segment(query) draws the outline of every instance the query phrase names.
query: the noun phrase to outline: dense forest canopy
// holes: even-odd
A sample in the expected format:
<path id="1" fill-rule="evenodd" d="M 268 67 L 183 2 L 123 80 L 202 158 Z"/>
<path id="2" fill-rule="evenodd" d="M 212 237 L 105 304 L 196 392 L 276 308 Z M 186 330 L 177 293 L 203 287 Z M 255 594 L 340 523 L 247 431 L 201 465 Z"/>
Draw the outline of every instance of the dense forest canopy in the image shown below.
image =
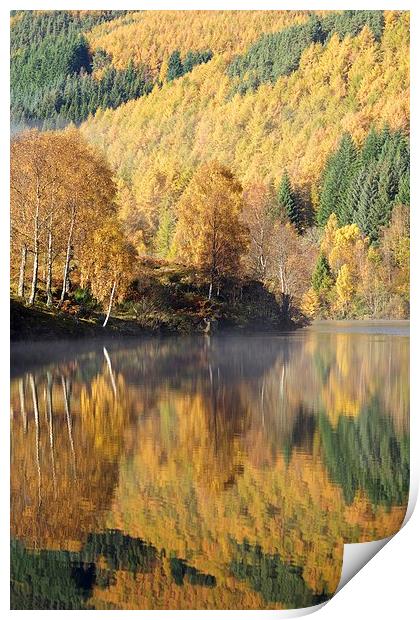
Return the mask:
<path id="1" fill-rule="evenodd" d="M 376 40 L 380 40 L 383 28 L 383 11 L 345 11 L 341 13 L 330 14 L 321 19 L 313 14 L 304 24 L 291 26 L 276 33 L 261 36 L 247 51 L 244 55 L 236 56 L 229 65 L 227 71 L 230 78 L 239 78 L 234 90 L 243 94 L 248 90 L 256 90 L 261 83 L 268 82 L 275 83 L 280 76 L 288 75 L 297 69 L 303 52 L 312 44 L 325 44 L 335 33 L 341 40 L 346 36 L 355 36 L 361 32 L 364 27 L 369 27 Z"/>
<path id="2" fill-rule="evenodd" d="M 11 114 L 14 125 L 57 129 L 81 123 L 78 133 L 73 130 L 21 134 L 12 149 L 12 278 L 21 297 L 29 287 L 31 301 L 40 287 L 52 303 L 54 283 L 65 273 L 58 295 L 62 301 L 78 286 L 104 304 L 107 296 L 124 301 L 145 257 L 193 269 L 204 279 L 210 299 L 222 299 L 232 276 L 257 280 L 275 296 L 284 315 L 344 318 L 409 316 L 409 13 L 402 11 L 240 11 L 91 11 L 15 12 L 11 18 Z M 71 211 L 63 219 L 55 215 L 64 204 L 71 205 L 71 193 L 61 202 L 55 197 L 74 186 L 76 172 L 53 164 L 54 149 L 65 149 L 70 136 L 82 151 L 107 160 L 107 184 L 114 184 L 105 221 L 92 232 L 90 257 L 83 257 L 63 221 L 71 222 Z M 83 198 L 81 193 L 74 230 L 99 210 L 94 198 Z M 124 247 L 122 262 L 106 268 L 107 239 L 115 258 Z M 37 196 L 37 172 L 49 179 L 43 196 Z M 37 281 L 41 262 L 46 276 Z"/>
<path id="3" fill-rule="evenodd" d="M 42 127 L 62 127 L 69 122 L 79 123 L 100 108 L 115 108 L 126 101 L 140 97 L 151 90 L 151 80 L 145 67 L 136 67 L 130 62 L 124 70 L 117 71 L 111 64 L 109 56 L 100 49 L 92 52 L 84 35 L 93 25 L 113 20 L 125 11 L 74 12 L 63 11 L 41 12 L 26 11 L 15 15 L 11 30 L 11 110 L 12 122 L 18 125 L 38 125 Z M 96 78 L 91 72 L 99 68 Z"/>

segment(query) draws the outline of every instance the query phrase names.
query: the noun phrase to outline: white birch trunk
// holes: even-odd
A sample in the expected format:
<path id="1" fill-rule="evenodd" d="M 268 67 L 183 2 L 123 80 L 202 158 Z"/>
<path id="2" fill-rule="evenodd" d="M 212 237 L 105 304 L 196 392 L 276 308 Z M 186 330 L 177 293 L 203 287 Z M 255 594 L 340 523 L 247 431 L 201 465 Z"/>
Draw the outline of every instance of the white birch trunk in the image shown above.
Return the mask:
<path id="1" fill-rule="evenodd" d="M 33 271 L 31 288 L 31 292 L 29 300 L 29 304 L 32 305 L 34 304 L 37 290 L 38 274 L 39 260 L 39 218 L 40 198 L 40 194 L 39 181 L 37 184 L 37 196 L 35 213 L 34 220 L 34 250 Z"/>
<path id="2" fill-rule="evenodd" d="M 21 249 L 21 260 L 19 276 L 18 289 L 18 296 L 22 298 L 24 297 L 25 289 L 25 275 L 26 269 L 27 251 L 27 247 L 24 242 Z"/>
<path id="3" fill-rule="evenodd" d="M 47 306 L 52 306 L 53 301 L 52 294 L 52 261 L 53 247 L 52 232 L 51 225 L 48 233 L 47 268 L 47 280 L 46 284 L 47 300 Z"/>
<path id="4" fill-rule="evenodd" d="M 60 304 L 64 302 L 65 296 L 68 291 L 69 267 L 70 260 L 71 254 L 71 249 L 73 238 L 73 234 L 75 222 L 76 212 L 75 206 L 73 205 L 70 225 L 68 238 L 67 243 L 66 256 L 64 266 L 62 291 L 60 299 Z"/>
<path id="5" fill-rule="evenodd" d="M 109 319 L 113 303 L 116 286 L 116 281 L 114 281 L 112 288 L 109 304 L 107 314 L 104 323 L 103 322 L 103 327 L 106 327 L 107 324 Z"/>

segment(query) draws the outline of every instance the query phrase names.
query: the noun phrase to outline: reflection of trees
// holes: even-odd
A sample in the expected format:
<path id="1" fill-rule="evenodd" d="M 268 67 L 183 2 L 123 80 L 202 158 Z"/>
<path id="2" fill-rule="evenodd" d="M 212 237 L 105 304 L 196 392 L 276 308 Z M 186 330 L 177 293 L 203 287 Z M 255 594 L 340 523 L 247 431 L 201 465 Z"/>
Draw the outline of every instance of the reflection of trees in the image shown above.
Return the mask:
<path id="1" fill-rule="evenodd" d="M 385 415 L 394 417 L 394 424 L 398 432 L 407 431 L 408 425 L 409 387 L 409 339 L 403 337 L 345 333 L 314 333 L 308 332 L 305 348 L 306 365 L 308 369 L 312 366 L 311 379 L 308 386 L 305 381 L 303 400 L 318 404 L 319 409 L 324 411 L 335 426 L 340 416 L 357 417 L 368 401 L 376 400 Z"/>
<path id="2" fill-rule="evenodd" d="M 308 332 L 282 338 L 269 337 L 147 340 L 125 345 L 108 344 L 48 363 L 27 375 L 19 374 L 12 385 L 12 533 L 29 546 L 79 551 L 78 561 L 95 565 L 96 574 L 88 604 L 95 607 L 152 608 L 254 608 L 293 606 L 293 597 L 302 602 L 332 592 L 339 581 L 343 542 L 381 538 L 395 532 L 403 519 L 408 481 L 407 396 L 408 354 L 405 340 Z M 262 578 L 267 572 L 283 576 L 291 587 L 279 594 L 274 583 Z M 153 551 L 146 571 L 139 540 L 146 540 Z M 106 527 L 121 530 L 125 534 L 92 534 Z M 113 578 L 98 577 L 103 561 Z M 239 552 L 246 539 L 251 547 Z"/>
<path id="3" fill-rule="evenodd" d="M 33 547 L 71 548 L 78 545 L 86 533 L 96 528 L 103 512 L 109 507 L 118 477 L 118 463 L 121 453 L 122 431 L 130 413 L 130 404 L 126 397 L 122 403 L 117 397 L 106 373 L 99 374 L 88 386 L 76 380 L 74 366 L 21 377 L 12 387 L 14 417 L 12 423 L 11 498 L 11 526 L 13 535 L 24 540 Z M 123 381 L 120 377 L 119 390 L 124 391 Z"/>
<path id="4" fill-rule="evenodd" d="M 47 550 L 36 551 L 26 549 L 19 540 L 11 539 L 11 609 L 93 609 L 91 598 L 96 587 L 99 591 L 111 588 L 121 574 L 131 574 L 135 579 L 140 575 L 152 575 L 163 586 L 173 584 L 180 586 L 188 585 L 198 588 L 213 588 L 217 584 L 214 576 L 199 571 L 180 558 L 172 557 L 167 560 L 165 550 L 158 551 L 155 547 L 140 539 L 127 536 L 116 530 L 107 530 L 102 532 L 89 534 L 84 545 L 79 551 Z"/>
<path id="5" fill-rule="evenodd" d="M 358 490 L 365 491 L 373 505 L 381 504 L 390 507 L 394 505 L 403 506 L 407 503 L 409 484 L 409 443 L 407 434 L 399 439 L 395 431 L 392 419 L 381 415 L 377 403 L 373 403 L 364 409 L 357 419 L 340 418 L 335 429 L 331 423 L 323 414 L 320 418 L 320 434 L 325 462 L 332 480 L 341 486 L 347 505 L 352 503 Z"/>
<path id="6" fill-rule="evenodd" d="M 72 554 L 67 551 L 43 550 L 39 552 L 28 551 L 19 541 L 11 540 L 11 598 L 10 605 L 11 609 L 84 609 L 91 594 L 95 576 L 95 565 L 72 561 Z"/>
<path id="7" fill-rule="evenodd" d="M 255 591 L 260 592 L 267 603 L 274 602 L 280 602 L 287 608 L 301 608 L 315 605 L 328 599 L 328 595 L 315 595 L 306 584 L 303 578 L 301 568 L 284 563 L 279 554 L 265 554 L 259 545 L 253 546 L 245 542 L 241 544 L 236 543 L 236 557 L 229 567 L 233 574 L 240 580 L 246 580 Z"/>

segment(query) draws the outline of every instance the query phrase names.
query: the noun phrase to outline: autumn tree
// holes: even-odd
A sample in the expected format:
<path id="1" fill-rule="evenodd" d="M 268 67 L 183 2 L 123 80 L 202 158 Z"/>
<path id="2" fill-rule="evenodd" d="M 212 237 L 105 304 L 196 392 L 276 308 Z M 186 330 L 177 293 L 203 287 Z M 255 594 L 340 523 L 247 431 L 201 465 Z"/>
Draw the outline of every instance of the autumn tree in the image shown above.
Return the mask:
<path id="1" fill-rule="evenodd" d="M 403 205 L 397 205 L 394 209 L 389 227 L 383 228 L 380 235 L 380 242 L 379 251 L 381 255 L 385 272 L 385 282 L 388 290 L 395 299 L 390 298 L 389 302 L 398 305 L 398 298 L 403 308 L 398 311 L 399 316 L 406 316 L 409 299 L 410 279 L 410 242 L 409 209 Z"/>
<path id="2" fill-rule="evenodd" d="M 108 307 L 103 326 L 107 325 L 114 302 L 123 299 L 127 289 L 132 279 L 136 256 L 135 251 L 124 236 L 118 223 L 114 220 L 108 220 L 95 232 L 91 250 L 87 264 L 92 292 L 99 301 L 104 302 L 108 300 Z"/>
<path id="3" fill-rule="evenodd" d="M 95 233 L 105 220 L 116 213 L 115 197 L 116 191 L 111 172 L 104 158 L 96 151 L 82 140 L 76 129 L 64 133 L 64 137 L 66 149 L 63 164 L 69 167 L 67 173 L 61 177 L 67 191 L 64 205 L 64 215 L 66 230 L 65 235 L 66 239 L 61 302 L 65 300 L 65 296 L 69 289 L 69 277 L 70 263 L 72 259 L 78 259 L 89 245 L 90 241 Z"/>
<path id="4" fill-rule="evenodd" d="M 32 215 L 28 198 L 30 191 L 28 180 L 28 175 L 24 173 L 24 151 L 20 143 L 15 138 L 11 145 L 11 156 L 10 185 L 11 201 L 10 205 L 11 209 L 11 240 L 12 270 L 16 253 L 19 266 L 19 272 L 17 290 L 17 295 L 23 299 L 25 292 L 25 284 L 28 254 L 32 238 Z"/>
<path id="5" fill-rule="evenodd" d="M 237 273 L 241 256 L 246 249 L 247 237 L 241 218 L 243 203 L 241 186 L 229 169 L 217 162 L 212 161 L 199 167 L 182 196 L 178 206 L 178 219 L 176 237 L 179 257 L 187 264 L 195 266 L 203 272 L 209 280 L 209 299 L 211 299 L 214 283 L 220 284 L 221 278 Z"/>
<path id="6" fill-rule="evenodd" d="M 250 243 L 248 248 L 247 259 L 248 267 L 252 275 L 257 279 L 265 281 L 267 274 L 269 258 L 270 258 L 271 236 L 273 225 L 276 219 L 276 211 L 278 204 L 272 187 L 259 183 L 253 183 L 244 191 L 244 203 L 243 220 L 249 231 L 249 235 Z"/>
<path id="7" fill-rule="evenodd" d="M 28 301 L 33 305 L 37 292 L 40 278 L 39 273 L 42 256 L 44 259 L 44 276 L 47 304 L 52 305 L 52 285 L 54 272 L 61 268 L 63 276 L 61 302 L 68 291 L 71 261 L 79 261 L 91 242 L 94 233 L 105 219 L 116 212 L 115 199 L 115 188 L 110 171 L 104 159 L 83 141 L 78 131 L 74 129 L 63 132 L 40 132 L 35 130 L 23 133 L 13 140 L 11 148 L 11 224 L 13 245 L 20 250 L 20 262 L 17 294 L 23 298 L 24 292 L 28 253 L 32 258 L 32 269 L 31 288 Z"/>
<path id="8" fill-rule="evenodd" d="M 38 286 L 39 268 L 43 237 L 46 221 L 50 219 L 52 206 L 58 175 L 58 170 L 56 158 L 57 154 L 53 147 L 53 138 L 47 133 L 42 134 L 37 131 L 30 131 L 15 138 L 12 143 L 11 150 L 11 221 L 12 237 L 19 240 L 21 247 L 21 258 L 19 274 L 18 295 L 23 298 L 28 247 L 32 255 L 32 270 L 31 287 L 29 297 L 29 305 L 34 303 Z"/>
<path id="9" fill-rule="evenodd" d="M 273 228 L 271 239 L 269 279 L 272 287 L 280 299 L 284 316 L 290 318 L 293 307 L 299 307 L 302 297 L 310 284 L 315 256 L 315 250 L 309 240 L 299 235 L 294 227 L 290 224 L 277 223 Z"/>

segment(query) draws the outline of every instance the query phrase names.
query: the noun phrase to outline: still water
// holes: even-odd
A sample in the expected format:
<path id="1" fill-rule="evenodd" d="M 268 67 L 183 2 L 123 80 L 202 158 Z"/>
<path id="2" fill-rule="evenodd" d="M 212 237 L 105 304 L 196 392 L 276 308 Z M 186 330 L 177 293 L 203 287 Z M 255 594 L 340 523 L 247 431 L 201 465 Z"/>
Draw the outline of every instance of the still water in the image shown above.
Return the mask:
<path id="1" fill-rule="evenodd" d="M 290 334 L 159 339 L 136 341 L 18 345 L 12 349 L 11 427 L 11 608 L 100 609 L 269 609 L 311 606 L 331 596 L 339 583 L 344 543 L 380 539 L 397 531 L 404 518 L 409 484 L 409 327 L 405 322 L 351 323 L 319 323 Z"/>

